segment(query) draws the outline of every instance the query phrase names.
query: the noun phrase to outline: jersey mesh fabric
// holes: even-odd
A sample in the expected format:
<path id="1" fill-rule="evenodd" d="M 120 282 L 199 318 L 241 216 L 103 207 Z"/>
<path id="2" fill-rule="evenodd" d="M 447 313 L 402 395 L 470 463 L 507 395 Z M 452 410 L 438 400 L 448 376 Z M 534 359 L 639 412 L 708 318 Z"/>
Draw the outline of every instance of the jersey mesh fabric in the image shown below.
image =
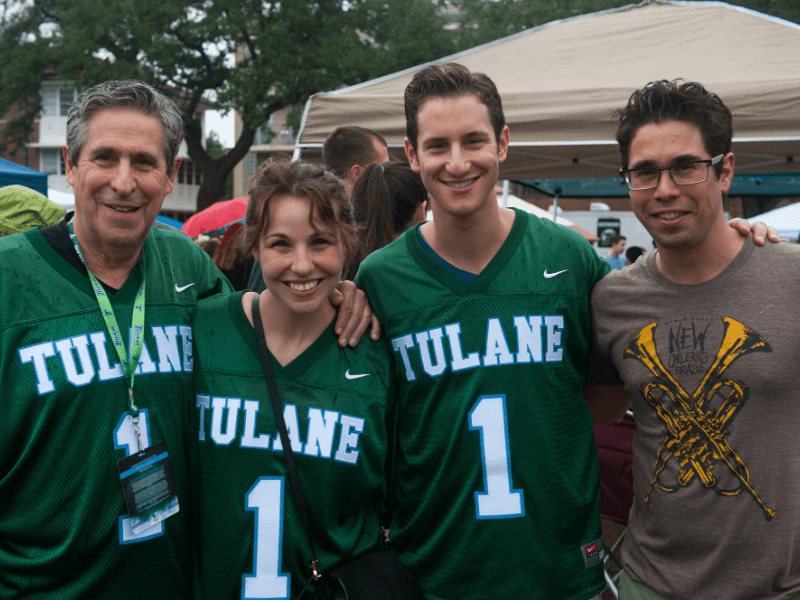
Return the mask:
<path id="1" fill-rule="evenodd" d="M 36 230 L 1 240 L 0 283 L 0 375 L 4 390 L 0 438 L 0 598 L 172 598 L 188 596 L 191 583 L 191 540 L 186 453 L 186 406 L 191 395 L 191 332 L 189 325 L 197 296 L 229 289 L 228 284 L 191 241 L 158 232 L 149 237 L 145 247 L 147 260 L 145 349 L 135 381 L 136 402 L 141 410 L 143 444 L 166 441 L 178 494 L 181 512 L 137 537 L 125 530 L 127 512 L 116 462 L 128 454 L 123 418 L 127 415 L 127 390 L 121 371 L 111 372 L 118 360 L 86 276 L 78 273 L 53 251 Z M 111 301 L 119 324 L 130 324 L 133 299 L 141 280 L 136 270 Z M 173 289 L 175 273 L 164 267 L 171 259 L 180 262 L 180 283 L 195 282 L 192 291 L 179 297 Z"/>
<path id="2" fill-rule="evenodd" d="M 394 350 L 399 404 L 392 540 L 396 551 L 422 581 L 427 597 L 435 600 L 539 597 L 584 600 L 602 589 L 602 567 L 585 568 L 581 546 L 599 539 L 599 479 L 590 416 L 582 395 L 590 333 L 588 299 L 592 286 L 609 269 L 587 243 L 569 231 L 518 212 L 506 243 L 472 285 L 466 285 L 430 259 L 419 246 L 414 230 L 363 263 L 358 282 L 367 292 Z M 480 508 L 481 496 L 498 496 L 504 498 L 494 511 Z M 490 494 L 487 477 L 502 475 Z M 538 335 L 520 334 L 521 320 Z M 559 270 L 562 276 L 545 277 Z"/>
<path id="3" fill-rule="evenodd" d="M 225 298 L 216 298 L 200 303 L 195 326 L 197 400 L 193 428 L 199 427 L 199 496 L 202 522 L 201 547 L 201 578 L 196 595 L 201 598 L 295 598 L 308 578 L 310 553 L 280 446 L 276 449 L 277 427 L 266 387 L 255 335 L 241 307 L 241 293 Z M 385 495 L 384 465 L 387 453 L 386 413 L 391 359 L 383 344 L 363 340 L 356 349 L 339 349 L 332 323 L 314 344 L 284 368 L 272 360 L 283 405 L 297 418 L 286 417 L 290 438 L 301 444 L 293 447 L 321 569 L 327 570 L 374 547 L 380 534 L 376 509 Z M 311 414 L 333 424 L 330 442 L 309 443 Z M 246 401 L 258 406 L 252 429 L 247 426 Z M 240 409 L 231 408 L 230 399 L 241 400 Z M 357 440 L 346 436 L 361 427 Z M 209 408 L 202 410 L 203 397 L 208 397 Z M 291 597 L 283 578 L 290 577 Z"/>

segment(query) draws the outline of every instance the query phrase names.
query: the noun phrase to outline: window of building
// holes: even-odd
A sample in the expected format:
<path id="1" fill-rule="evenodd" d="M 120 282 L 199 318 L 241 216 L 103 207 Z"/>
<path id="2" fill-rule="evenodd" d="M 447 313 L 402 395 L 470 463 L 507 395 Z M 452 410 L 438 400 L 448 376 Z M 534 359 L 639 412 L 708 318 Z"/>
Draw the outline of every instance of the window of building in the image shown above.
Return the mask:
<path id="1" fill-rule="evenodd" d="M 69 109 L 74 102 L 76 97 L 76 92 L 74 88 L 58 87 L 44 87 L 42 90 L 42 116 L 47 117 L 67 117 Z"/>
<path id="2" fill-rule="evenodd" d="M 54 175 L 61 176 L 66 175 L 66 170 L 65 163 L 62 152 L 60 148 L 46 148 L 41 150 L 40 157 L 41 171 L 50 175 Z"/>

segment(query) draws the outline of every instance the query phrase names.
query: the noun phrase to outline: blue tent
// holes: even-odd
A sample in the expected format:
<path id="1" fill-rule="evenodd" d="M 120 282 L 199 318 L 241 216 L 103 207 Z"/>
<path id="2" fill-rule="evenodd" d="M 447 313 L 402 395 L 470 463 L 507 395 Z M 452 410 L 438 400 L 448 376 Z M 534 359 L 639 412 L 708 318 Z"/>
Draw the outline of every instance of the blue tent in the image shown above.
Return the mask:
<path id="1" fill-rule="evenodd" d="M 48 192 L 47 181 L 48 175 L 38 171 L 0 158 L 0 187 L 17 184 L 25 186 L 47 196 Z"/>

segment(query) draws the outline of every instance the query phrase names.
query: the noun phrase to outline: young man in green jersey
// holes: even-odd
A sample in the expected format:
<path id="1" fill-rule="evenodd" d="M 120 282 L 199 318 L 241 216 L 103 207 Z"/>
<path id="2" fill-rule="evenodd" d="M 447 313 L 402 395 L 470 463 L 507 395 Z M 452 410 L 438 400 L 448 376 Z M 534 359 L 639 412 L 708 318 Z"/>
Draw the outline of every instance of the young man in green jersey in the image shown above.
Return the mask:
<path id="1" fill-rule="evenodd" d="M 585 600 L 596 597 L 603 588 L 598 469 L 589 411 L 583 397 L 586 359 L 591 335 L 588 302 L 592 287 L 610 268 L 578 234 L 547 221 L 498 206 L 494 189 L 510 140 L 498 92 L 490 79 L 454 63 L 428 67 L 417 73 L 405 93 L 407 156 L 431 195 L 433 220 L 406 232 L 399 240 L 365 259 L 357 281 L 367 292 L 394 352 L 399 405 L 393 498 L 392 543 L 400 559 L 416 573 L 431 600 L 544 597 L 565 600 Z"/>
<path id="2" fill-rule="evenodd" d="M 197 299 L 232 289 L 210 260 L 187 236 L 151 227 L 167 194 L 171 192 L 180 160 L 177 152 L 183 136 L 182 116 L 175 104 L 149 85 L 136 81 L 113 81 L 86 90 L 69 111 L 64 155 L 68 180 L 75 193 L 75 210 L 55 225 L 0 238 L 0 380 L 3 385 L 0 414 L 0 598 L 185 598 L 191 595 L 193 530 L 190 526 L 186 446 L 198 433 L 186 425 L 192 401 L 192 320 Z M 169 504 L 160 515 L 172 514 L 145 527 L 131 518 L 124 494 L 118 461 L 155 447 L 162 441 L 170 461 L 178 512 Z"/>

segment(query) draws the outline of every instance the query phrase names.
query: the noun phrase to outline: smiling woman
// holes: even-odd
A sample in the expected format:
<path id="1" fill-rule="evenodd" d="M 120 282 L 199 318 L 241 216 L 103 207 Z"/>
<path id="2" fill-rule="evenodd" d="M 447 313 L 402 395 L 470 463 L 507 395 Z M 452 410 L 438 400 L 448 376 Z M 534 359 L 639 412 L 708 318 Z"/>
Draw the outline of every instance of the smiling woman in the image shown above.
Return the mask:
<path id="1" fill-rule="evenodd" d="M 318 165 L 277 161 L 262 165 L 251 186 L 245 221 L 245 251 L 259 259 L 268 289 L 259 297 L 258 307 L 278 390 L 284 402 L 283 413 L 307 506 L 313 539 L 322 571 L 328 571 L 375 548 L 380 531 L 378 514 L 386 489 L 385 463 L 388 452 L 387 414 L 390 404 L 391 359 L 385 343 L 362 341 L 356 349 L 340 349 L 333 328 L 335 310 L 328 299 L 355 247 L 352 209 L 341 180 Z M 214 515 L 202 522 L 200 598 L 248 597 L 297 598 L 310 575 L 307 545 L 295 497 L 285 484 L 287 469 L 261 365 L 252 312 L 253 292 L 244 292 L 199 303 L 194 327 L 196 414 L 200 424 L 199 469 L 201 515 Z"/>

